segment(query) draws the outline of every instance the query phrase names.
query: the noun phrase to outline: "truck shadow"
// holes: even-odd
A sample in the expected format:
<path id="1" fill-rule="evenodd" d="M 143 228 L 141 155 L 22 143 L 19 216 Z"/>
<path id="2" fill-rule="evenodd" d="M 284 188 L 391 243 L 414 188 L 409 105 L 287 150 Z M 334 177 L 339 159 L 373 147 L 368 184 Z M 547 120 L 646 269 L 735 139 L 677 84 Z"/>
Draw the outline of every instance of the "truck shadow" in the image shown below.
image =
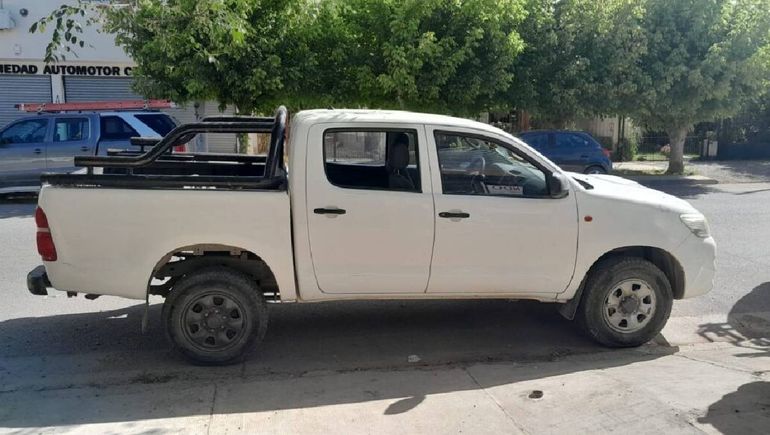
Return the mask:
<path id="1" fill-rule="evenodd" d="M 143 305 L 106 312 L 8 320 L 0 323 L 0 402 L 9 406 L 0 408 L 0 427 L 27 428 L 158 419 L 199 416 L 205 424 L 213 410 L 217 414 L 271 411 L 385 400 L 381 414 L 392 415 L 412 411 L 429 395 L 479 389 L 571 373 L 626 365 L 670 355 L 678 350 L 662 341 L 633 350 L 609 350 L 593 344 L 578 333 L 572 323 L 561 318 L 552 306 L 533 302 L 479 301 L 344 302 L 331 304 L 275 305 L 271 307 L 271 327 L 261 348 L 242 363 L 226 367 L 193 367 L 168 351 L 160 325 L 160 305 L 151 306 L 150 332 L 143 336 L 138 331 Z M 476 362 L 499 362 L 502 368 L 478 380 L 467 371 Z M 520 362 L 556 362 L 569 355 L 569 364 L 529 364 L 518 370 Z"/>

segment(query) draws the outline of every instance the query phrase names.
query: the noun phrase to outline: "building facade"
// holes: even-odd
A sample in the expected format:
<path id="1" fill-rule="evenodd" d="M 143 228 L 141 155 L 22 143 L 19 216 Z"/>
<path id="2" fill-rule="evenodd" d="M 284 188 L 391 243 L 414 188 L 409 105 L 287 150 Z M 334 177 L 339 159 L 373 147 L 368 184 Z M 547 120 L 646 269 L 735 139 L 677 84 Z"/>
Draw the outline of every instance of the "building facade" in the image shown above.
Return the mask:
<path id="1" fill-rule="evenodd" d="M 88 43 L 84 47 L 76 49 L 75 54 L 67 53 L 66 60 L 48 65 L 43 61 L 47 44 L 51 40 L 52 28 L 45 33 L 29 33 L 31 25 L 65 3 L 76 3 L 68 0 L 1 0 L 0 5 L 0 128 L 25 114 L 16 109 L 16 105 L 22 103 L 49 103 L 132 100 L 144 99 L 132 90 L 132 72 L 134 63 L 121 47 L 116 46 L 113 36 L 99 32 L 96 27 L 85 27 L 82 39 Z M 166 111 L 181 123 L 190 122 L 220 113 L 216 102 L 198 102 Z M 201 135 L 194 145 L 195 151 L 224 152 L 233 152 L 238 149 L 234 135 Z M 94 3 L 106 3 L 99 0 L 93 0 Z"/>

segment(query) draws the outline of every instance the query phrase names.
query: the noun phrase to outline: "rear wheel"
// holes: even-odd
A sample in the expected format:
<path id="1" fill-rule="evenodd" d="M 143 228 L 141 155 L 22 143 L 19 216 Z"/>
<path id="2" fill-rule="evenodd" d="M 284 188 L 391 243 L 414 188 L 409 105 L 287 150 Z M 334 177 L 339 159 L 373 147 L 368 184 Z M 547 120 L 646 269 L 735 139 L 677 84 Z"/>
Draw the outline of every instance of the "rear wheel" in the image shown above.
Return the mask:
<path id="1" fill-rule="evenodd" d="M 594 165 L 585 169 L 584 173 L 587 174 L 606 174 L 607 172 L 602 166 Z"/>
<path id="2" fill-rule="evenodd" d="M 595 267 L 588 279 L 576 318 L 578 323 L 587 335 L 603 345 L 613 347 L 632 347 L 641 345 L 651 340 L 661 331 L 669 317 L 673 301 L 673 296 L 670 284 L 664 273 L 652 263 L 644 259 L 631 257 L 622 257 L 603 261 Z"/>
<path id="3" fill-rule="evenodd" d="M 164 303 L 163 316 L 167 336 L 174 349 L 193 362 L 201 364 L 221 365 L 237 361 L 255 344 L 262 340 L 266 332 L 268 317 L 266 304 L 256 283 L 245 274 L 226 268 L 208 268 L 184 277 L 176 284 Z"/>

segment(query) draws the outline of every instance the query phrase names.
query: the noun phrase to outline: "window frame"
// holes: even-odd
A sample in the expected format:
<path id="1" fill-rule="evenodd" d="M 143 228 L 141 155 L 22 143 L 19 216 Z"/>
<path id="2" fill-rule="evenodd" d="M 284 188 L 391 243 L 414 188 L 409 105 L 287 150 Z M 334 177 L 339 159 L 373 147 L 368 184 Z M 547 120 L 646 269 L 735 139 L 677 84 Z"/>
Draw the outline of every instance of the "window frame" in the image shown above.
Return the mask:
<path id="1" fill-rule="evenodd" d="M 92 130 L 91 123 L 91 119 L 87 117 L 83 116 L 66 116 L 62 117 L 58 117 L 54 118 L 53 123 L 53 132 L 51 140 L 52 143 L 56 144 L 74 142 L 88 141 L 91 137 Z M 86 137 L 79 139 L 71 139 L 59 141 L 56 140 L 56 134 L 57 124 L 61 121 L 67 121 L 70 120 L 85 120 L 87 124 L 88 129 L 87 131 L 88 133 Z"/>
<path id="2" fill-rule="evenodd" d="M 423 188 L 421 164 L 419 149 L 419 133 L 416 128 L 378 127 L 331 127 L 323 130 L 321 136 L 321 146 L 322 162 L 325 178 L 332 186 L 343 189 L 392 192 L 397 193 L 423 193 Z M 359 133 L 373 132 L 380 133 L 405 133 L 413 135 L 415 141 L 414 145 L 415 155 L 415 162 L 418 172 L 419 188 L 414 190 L 395 190 L 377 187 L 361 187 L 341 185 L 333 182 L 328 175 L 327 166 L 327 159 L 325 137 L 328 133 L 338 133 L 336 132 Z M 385 164 L 387 167 L 388 151 L 388 147 L 386 142 L 385 153 Z"/>
<path id="3" fill-rule="evenodd" d="M 507 143 L 500 140 L 484 134 L 466 132 L 441 129 L 433 129 L 434 148 L 436 153 L 436 161 L 438 168 L 438 178 L 440 185 L 442 195 L 465 196 L 479 197 L 498 198 L 531 199 L 555 199 L 551 190 L 551 182 L 554 172 L 541 163 L 535 160 L 512 144 Z M 531 164 L 544 173 L 547 193 L 539 196 L 511 195 L 468 194 L 468 193 L 444 193 L 443 176 L 439 155 L 437 135 L 439 134 L 462 136 L 483 140 L 501 146 Z"/>

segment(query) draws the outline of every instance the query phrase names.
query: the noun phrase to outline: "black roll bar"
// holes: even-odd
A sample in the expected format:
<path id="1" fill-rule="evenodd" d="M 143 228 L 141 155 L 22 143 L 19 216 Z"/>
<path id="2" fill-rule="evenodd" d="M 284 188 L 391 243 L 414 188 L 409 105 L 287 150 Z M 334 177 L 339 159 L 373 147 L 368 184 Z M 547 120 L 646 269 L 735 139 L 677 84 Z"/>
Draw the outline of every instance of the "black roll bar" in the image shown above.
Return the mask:
<path id="1" fill-rule="evenodd" d="M 115 167 L 134 168 L 148 166 L 165 154 L 164 153 L 177 144 L 186 143 L 199 133 L 271 133 L 270 147 L 268 155 L 264 177 L 271 178 L 275 176 L 278 168 L 282 169 L 282 161 L 288 111 L 284 106 L 280 106 L 277 110 L 274 118 L 256 117 L 208 117 L 199 122 L 181 125 L 175 128 L 155 144 L 149 151 L 137 156 L 76 156 L 73 163 L 77 166 L 90 168 L 97 167 Z M 141 139 L 136 139 L 139 145 L 149 145 L 148 141 Z"/>

